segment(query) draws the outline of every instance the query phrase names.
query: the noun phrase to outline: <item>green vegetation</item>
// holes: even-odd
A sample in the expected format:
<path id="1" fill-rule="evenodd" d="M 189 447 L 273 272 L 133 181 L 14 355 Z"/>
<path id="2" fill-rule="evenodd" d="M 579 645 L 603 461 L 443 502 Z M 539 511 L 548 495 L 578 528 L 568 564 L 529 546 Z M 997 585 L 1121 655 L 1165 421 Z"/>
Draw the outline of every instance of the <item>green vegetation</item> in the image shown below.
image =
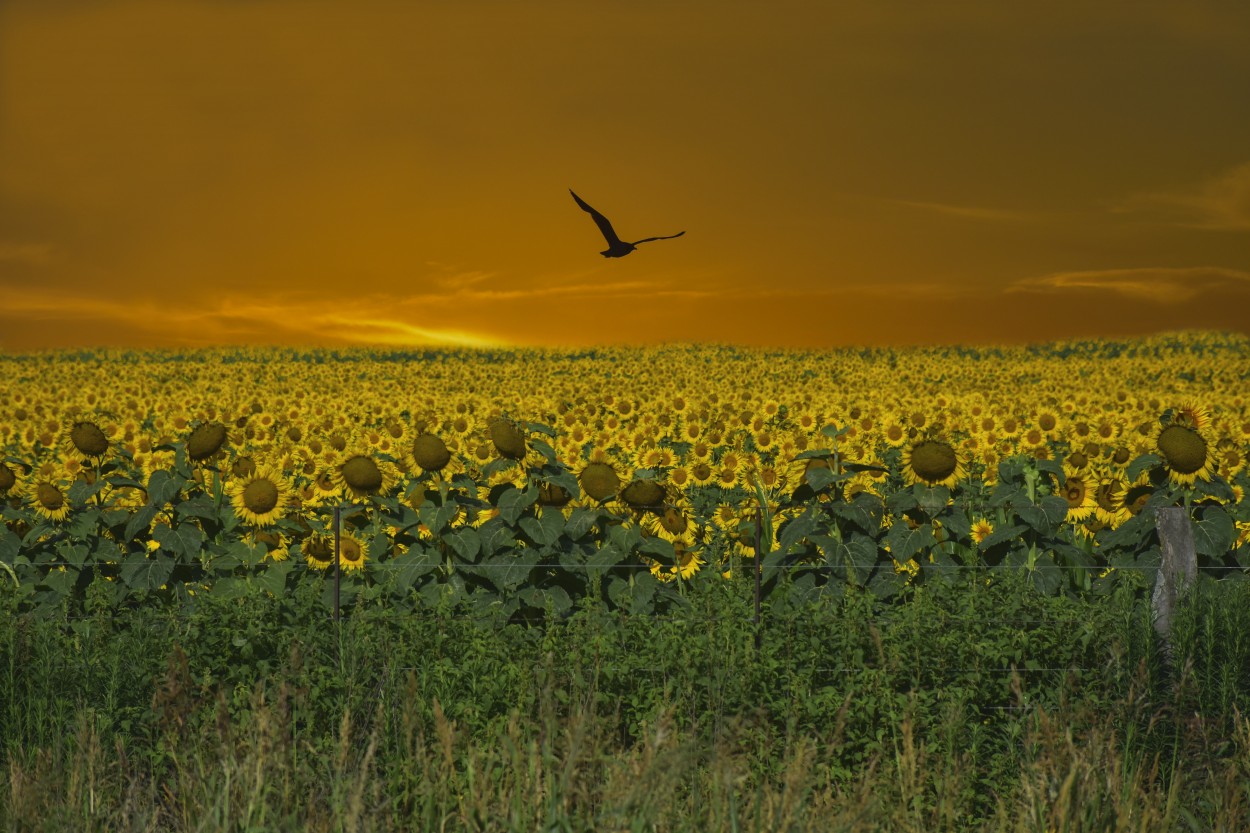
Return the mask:
<path id="1" fill-rule="evenodd" d="M 493 624 L 458 606 L 402 616 L 383 603 L 358 603 L 342 623 L 332 622 L 319 588 L 306 581 L 279 598 L 254 587 L 238 598 L 206 593 L 182 609 L 147 606 L 115 612 L 109 594 L 89 588 L 83 611 L 59 616 L 20 614 L 12 582 L 0 581 L 6 613 L 0 620 L 0 826 L 16 830 L 508 830 L 1131 831 L 1250 830 L 1250 584 L 1204 579 L 1174 624 L 1175 662 L 1162 665 L 1142 593 L 1124 584 L 1097 601 L 1036 593 L 1026 572 L 966 570 L 949 581 L 909 587 L 893 603 L 857 589 L 810 606 L 766 605 L 758 655 L 747 570 L 728 581 L 691 584 L 683 604 L 664 616 L 636 615 L 589 600 L 528 626 Z"/>

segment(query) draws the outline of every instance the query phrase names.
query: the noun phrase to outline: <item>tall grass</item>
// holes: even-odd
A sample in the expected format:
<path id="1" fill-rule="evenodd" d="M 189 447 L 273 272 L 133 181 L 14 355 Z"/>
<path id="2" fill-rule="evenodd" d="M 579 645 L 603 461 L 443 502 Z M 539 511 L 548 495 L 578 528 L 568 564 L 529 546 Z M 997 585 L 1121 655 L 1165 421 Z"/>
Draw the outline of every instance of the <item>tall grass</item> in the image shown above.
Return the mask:
<path id="1" fill-rule="evenodd" d="M 311 600 L 250 599 L 245 606 L 209 603 L 186 615 L 137 610 L 124 618 L 56 621 L 8 617 L 0 627 L 0 686 L 4 780 L 0 788 L 0 826 L 12 830 L 345 831 L 384 830 L 1065 831 L 1250 830 L 1250 726 L 1243 633 L 1250 620 L 1250 593 L 1240 584 L 1205 587 L 1175 628 L 1178 661 L 1170 671 L 1156 660 L 1147 610 L 1128 595 L 1094 603 L 1037 597 L 1009 584 L 977 582 L 922 590 L 906 604 L 888 608 L 853 596 L 809 611 L 767 617 L 760 654 L 755 653 L 746 593 L 722 589 L 693 597 L 687 614 L 664 619 L 622 617 L 591 608 L 544 627 L 498 629 L 452 615 L 397 619 L 366 609 L 336 627 Z"/>

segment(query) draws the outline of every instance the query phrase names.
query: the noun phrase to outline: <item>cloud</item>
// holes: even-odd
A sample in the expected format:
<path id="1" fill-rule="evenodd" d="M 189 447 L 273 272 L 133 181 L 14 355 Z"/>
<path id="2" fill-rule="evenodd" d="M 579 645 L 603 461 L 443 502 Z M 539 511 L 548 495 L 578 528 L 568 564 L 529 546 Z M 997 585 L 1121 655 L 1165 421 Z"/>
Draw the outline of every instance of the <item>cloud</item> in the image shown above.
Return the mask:
<path id="1" fill-rule="evenodd" d="M 1232 168 L 1188 190 L 1172 192 L 1148 192 L 1131 195 L 1113 208 L 1120 213 L 1133 213 L 1187 227 L 1215 230 L 1250 231 L 1250 161 Z"/>
<path id="2" fill-rule="evenodd" d="M 1077 290 L 1107 291 L 1135 299 L 1165 304 L 1187 301 L 1202 294 L 1233 289 L 1250 290 L 1250 272 L 1218 267 L 1146 267 L 1134 268 L 1060 272 L 1038 277 L 1019 280 L 1007 288 L 1008 292 L 1056 293 Z"/>
<path id="3" fill-rule="evenodd" d="M 1032 219 L 1032 215 L 1025 212 L 996 208 L 945 203 L 922 201 L 892 199 L 887 201 L 898 205 L 969 219 L 998 222 L 1008 221 L 1012 222 Z"/>
<path id="4" fill-rule="evenodd" d="M 209 306 L 190 301 L 176 305 L 134 302 L 50 293 L 26 292 L 7 299 L 0 318 L 11 335 L 16 326 L 47 328 L 49 322 L 64 323 L 88 321 L 105 323 L 100 333 L 125 333 L 129 340 L 142 335 L 141 341 L 188 347 L 226 343 L 290 343 L 407 346 L 490 347 L 505 346 L 505 340 L 483 333 L 452 327 L 432 327 L 384 314 L 392 305 L 367 298 L 352 302 L 327 303 L 321 299 L 251 299 L 228 296 Z"/>
<path id="5" fill-rule="evenodd" d="M 52 247 L 48 244 L 10 241 L 0 240 L 0 263 L 16 263 L 33 266 L 44 266 L 51 262 L 54 256 Z"/>

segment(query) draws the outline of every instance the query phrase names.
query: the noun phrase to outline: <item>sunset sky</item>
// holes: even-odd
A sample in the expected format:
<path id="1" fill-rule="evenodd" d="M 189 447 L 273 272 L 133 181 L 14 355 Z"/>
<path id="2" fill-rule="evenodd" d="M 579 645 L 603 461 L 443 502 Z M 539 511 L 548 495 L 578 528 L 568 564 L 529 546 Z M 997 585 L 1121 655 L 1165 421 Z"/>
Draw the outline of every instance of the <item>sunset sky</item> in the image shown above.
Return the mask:
<path id="1" fill-rule="evenodd" d="M 1250 3 L 1244 0 L 768 2 L 729 0 L 507 0 L 4 0 L 0 5 L 0 350 L 87 346 L 312 345 L 580 345 L 692 340 L 807 347 L 929 343 L 1005 343 L 1200 328 L 1250 330 Z M 570 188 L 609 217 L 624 240 L 686 232 L 616 260 L 600 257 L 605 241 L 568 194 Z"/>

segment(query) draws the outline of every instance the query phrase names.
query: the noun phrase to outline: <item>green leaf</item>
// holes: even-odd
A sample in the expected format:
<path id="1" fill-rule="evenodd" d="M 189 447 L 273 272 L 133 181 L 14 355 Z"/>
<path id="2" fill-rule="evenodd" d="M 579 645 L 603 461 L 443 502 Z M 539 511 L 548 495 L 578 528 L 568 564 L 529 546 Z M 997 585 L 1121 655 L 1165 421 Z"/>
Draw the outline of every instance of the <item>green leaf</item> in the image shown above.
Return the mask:
<path id="1" fill-rule="evenodd" d="M 599 517 L 599 511 L 582 508 L 575 508 L 565 526 L 564 534 L 573 541 L 578 541 L 587 535 L 594 526 Z"/>
<path id="2" fill-rule="evenodd" d="M 166 584 L 175 566 L 174 559 L 160 552 L 148 554 L 137 552 L 131 554 L 122 562 L 120 574 L 124 583 L 132 589 L 155 590 Z"/>
<path id="3" fill-rule="evenodd" d="M 17 556 L 21 545 L 21 539 L 12 531 L 6 526 L 0 526 L 0 560 L 12 565 Z"/>
<path id="4" fill-rule="evenodd" d="M 387 566 L 392 575 L 395 588 L 401 593 L 407 593 L 418 580 L 437 569 L 442 562 L 439 553 L 433 548 L 420 549 L 415 547 L 409 549 L 406 553 L 387 562 Z"/>
<path id="5" fill-rule="evenodd" d="M 40 583 L 52 590 L 62 597 L 70 594 L 77 583 L 79 572 L 77 568 L 70 567 L 65 569 L 54 568 L 49 570 Z"/>
<path id="6" fill-rule="evenodd" d="M 896 561 L 903 562 L 932 547 L 935 543 L 932 532 L 932 526 L 927 523 L 923 524 L 912 530 L 905 521 L 899 521 L 892 526 L 887 535 L 887 540 L 890 545 L 891 554 Z"/>
<path id="7" fill-rule="evenodd" d="M 162 549 L 175 554 L 185 561 L 190 561 L 197 558 L 205 541 L 204 533 L 193 524 L 186 522 L 175 528 L 162 525 L 158 525 L 154 531 L 154 537 L 160 544 Z"/>
<path id="8" fill-rule="evenodd" d="M 527 516 L 521 518 L 518 525 L 532 541 L 541 546 L 550 546 L 556 543 L 564 530 L 565 522 L 562 514 L 557 510 L 548 508 L 541 517 Z"/>
<path id="9" fill-rule="evenodd" d="M 1030 576 L 1035 588 L 1044 595 L 1056 595 L 1063 582 L 1063 570 L 1055 564 L 1050 554 L 1044 553 L 1039 555 L 1035 563 L 1035 569 L 1031 572 Z"/>
<path id="10" fill-rule="evenodd" d="M 535 500 L 537 493 L 529 494 L 530 489 L 524 491 L 514 488 L 503 493 L 499 500 L 498 506 L 501 519 L 510 526 L 517 525 L 519 518 Z"/>
<path id="11" fill-rule="evenodd" d="M 803 479 L 809 487 L 816 492 L 820 492 L 826 489 L 838 479 L 834 472 L 830 468 L 822 467 L 813 467 L 805 472 Z"/>
<path id="12" fill-rule="evenodd" d="M 482 540 L 477 530 L 471 527 L 464 527 L 445 535 L 444 539 L 461 561 L 471 563 L 475 561 L 482 549 Z"/>
<path id="13" fill-rule="evenodd" d="M 513 554 L 504 554 L 495 557 L 478 572 L 502 592 L 511 592 L 529 580 L 535 566 L 543 557 L 542 552 L 531 549 L 522 549 Z"/>
<path id="14" fill-rule="evenodd" d="M 827 504 L 828 510 L 837 517 L 844 519 L 863 532 L 872 535 L 876 534 L 880 527 L 882 518 L 884 514 L 884 504 L 880 498 L 862 492 L 857 494 L 850 502 L 834 501 Z"/>
<path id="15" fill-rule="evenodd" d="M 928 486 L 921 484 L 916 484 L 913 488 L 917 506 L 927 515 L 931 518 L 937 515 L 946 508 L 950 500 L 950 489 L 944 486 Z"/>
<path id="16" fill-rule="evenodd" d="M 61 541 L 56 548 L 58 558 L 76 570 L 81 568 L 88 561 L 89 549 L 84 543 L 71 543 L 67 541 Z"/>
<path id="17" fill-rule="evenodd" d="M 1017 541 L 1030 527 L 1020 524 L 999 526 L 979 544 L 979 549 L 985 551 L 1004 543 Z"/>
<path id="18" fill-rule="evenodd" d="M 795 518 L 785 521 L 780 528 L 778 545 L 781 551 L 788 554 L 793 546 L 820 528 L 817 522 L 808 512 Z"/>
<path id="19" fill-rule="evenodd" d="M 656 537 L 649 537 L 644 539 L 638 548 L 638 552 L 660 562 L 664 566 L 670 566 L 676 563 L 677 558 L 675 549 L 672 543 L 664 539 Z"/>
<path id="20" fill-rule="evenodd" d="M 510 551 L 514 549 L 517 542 L 514 532 L 500 520 L 496 518 L 486 522 L 479 530 L 479 535 L 481 550 L 487 555 L 492 555 L 504 551 Z"/>
<path id="21" fill-rule="evenodd" d="M 128 542 L 133 540 L 140 531 L 148 528 L 158 512 L 158 508 L 150 503 L 138 509 L 127 522 L 124 533 L 124 540 Z"/>
<path id="22" fill-rule="evenodd" d="M 178 494 L 184 484 L 183 480 L 170 471 L 159 469 L 151 473 L 147 487 L 148 503 L 158 508 L 166 505 Z"/>
<path id="23" fill-rule="evenodd" d="M 294 566 L 293 562 L 288 560 L 279 562 L 268 562 L 255 577 L 254 582 L 256 587 L 277 597 L 281 597 L 285 593 L 287 578 Z"/>
<path id="24" fill-rule="evenodd" d="M 1192 523 L 1196 554 L 1217 560 L 1230 552 L 1237 537 L 1237 531 L 1233 520 L 1223 508 L 1218 506 L 1208 506 L 1203 509 L 1201 517 Z"/>
<path id="25" fill-rule="evenodd" d="M 1056 496 L 1044 496 L 1037 504 L 1018 506 L 1015 510 L 1018 517 L 1045 538 L 1052 537 L 1064 521 L 1068 510 L 1068 503 L 1064 498 Z"/>
<path id="26" fill-rule="evenodd" d="M 586 562 L 587 574 L 594 577 L 601 577 L 608 572 L 611 567 L 621 562 L 624 557 L 623 553 L 611 544 L 607 544 L 588 555 Z"/>
<path id="27" fill-rule="evenodd" d="M 639 570 L 632 578 L 632 585 L 630 597 L 630 611 L 637 614 L 648 614 L 654 612 L 654 598 L 659 585 L 658 580 L 648 571 Z"/>
<path id="28" fill-rule="evenodd" d="M 1140 456 L 1131 461 L 1126 469 L 1125 476 L 1129 483 L 1134 482 L 1143 471 L 1162 466 L 1164 461 L 1160 456 L 1152 453 L 1148 453 Z"/>

